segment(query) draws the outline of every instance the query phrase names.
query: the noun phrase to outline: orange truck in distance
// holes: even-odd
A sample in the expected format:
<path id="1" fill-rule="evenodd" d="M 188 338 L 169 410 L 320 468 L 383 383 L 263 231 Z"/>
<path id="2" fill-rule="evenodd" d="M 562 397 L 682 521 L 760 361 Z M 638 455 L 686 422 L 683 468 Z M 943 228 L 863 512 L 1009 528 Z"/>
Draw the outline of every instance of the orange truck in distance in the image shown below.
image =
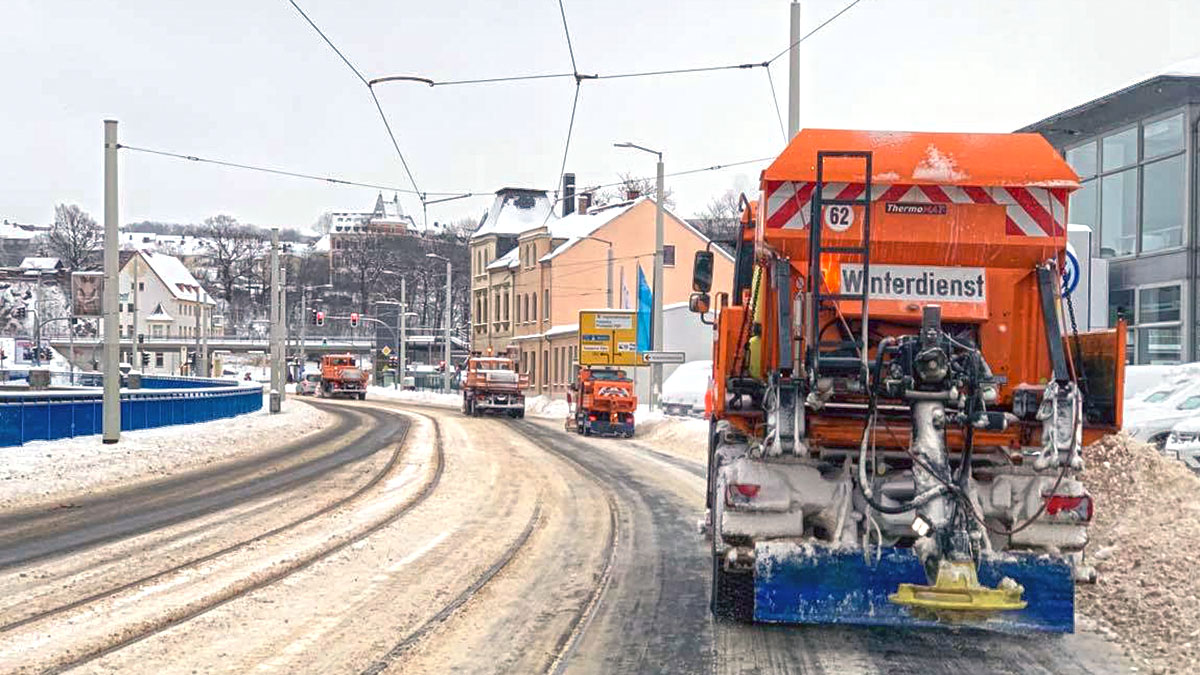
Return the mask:
<path id="1" fill-rule="evenodd" d="M 472 356 L 467 361 L 463 375 L 463 391 L 462 412 L 469 416 L 478 416 L 490 413 L 507 415 L 512 418 L 523 418 L 525 410 L 524 390 L 529 386 L 528 376 L 517 372 L 513 360 L 509 358 L 488 356 Z"/>
<path id="2" fill-rule="evenodd" d="M 573 411 L 567 421 L 568 429 L 573 428 L 578 433 L 585 435 L 605 435 L 629 437 L 634 436 L 637 400 L 631 379 L 627 377 L 624 370 L 592 366 L 581 366 L 568 394 L 568 404 L 574 404 Z"/>
<path id="3" fill-rule="evenodd" d="M 353 354 L 323 355 L 321 362 L 320 380 L 317 390 L 318 397 L 326 398 L 343 396 L 365 401 L 368 375 L 359 365 Z"/>

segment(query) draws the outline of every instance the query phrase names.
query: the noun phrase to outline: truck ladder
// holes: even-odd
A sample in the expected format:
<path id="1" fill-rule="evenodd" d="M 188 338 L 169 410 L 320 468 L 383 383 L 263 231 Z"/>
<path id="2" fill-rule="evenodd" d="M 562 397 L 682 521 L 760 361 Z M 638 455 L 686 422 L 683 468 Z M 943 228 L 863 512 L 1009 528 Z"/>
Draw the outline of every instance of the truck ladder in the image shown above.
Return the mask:
<path id="1" fill-rule="evenodd" d="M 809 268 L 812 299 L 808 324 L 808 353 L 814 383 L 821 375 L 838 377 L 858 376 L 866 388 L 868 372 L 867 351 L 869 331 L 870 259 L 870 236 L 872 193 L 872 151 L 817 151 L 817 181 L 811 202 Z M 824 164 L 827 158 L 862 160 L 864 173 L 861 182 L 864 188 L 857 198 L 840 198 L 825 195 Z M 862 209 L 861 240 L 857 246 L 839 244 L 826 246 L 822 242 L 826 207 L 845 206 L 852 212 L 856 206 Z M 859 339 L 821 341 L 820 315 L 823 308 L 832 308 L 842 322 L 839 302 L 859 302 L 861 334 Z M 835 293 L 825 279 L 822 270 L 823 254 L 838 254 L 842 263 L 861 263 L 863 282 L 860 293 L 846 293 L 839 282 Z"/>

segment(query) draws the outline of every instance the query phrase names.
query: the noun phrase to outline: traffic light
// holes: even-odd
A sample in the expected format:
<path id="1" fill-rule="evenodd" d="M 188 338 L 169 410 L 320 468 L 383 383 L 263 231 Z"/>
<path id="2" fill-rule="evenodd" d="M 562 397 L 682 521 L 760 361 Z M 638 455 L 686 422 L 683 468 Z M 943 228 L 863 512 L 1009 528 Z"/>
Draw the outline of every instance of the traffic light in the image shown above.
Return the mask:
<path id="1" fill-rule="evenodd" d="M 18 319 L 24 319 L 26 316 L 26 308 L 23 306 L 17 306 L 13 311 L 13 316 Z"/>
<path id="2" fill-rule="evenodd" d="M 350 327 L 358 327 L 359 323 L 359 314 L 356 312 L 352 312 L 350 315 Z"/>
<path id="3" fill-rule="evenodd" d="M 151 358 L 149 352 L 141 352 L 141 362 L 142 366 L 149 366 Z"/>
<path id="4" fill-rule="evenodd" d="M 317 310 L 315 314 L 315 322 L 317 326 L 323 326 L 325 319 L 325 315 L 324 311 Z"/>

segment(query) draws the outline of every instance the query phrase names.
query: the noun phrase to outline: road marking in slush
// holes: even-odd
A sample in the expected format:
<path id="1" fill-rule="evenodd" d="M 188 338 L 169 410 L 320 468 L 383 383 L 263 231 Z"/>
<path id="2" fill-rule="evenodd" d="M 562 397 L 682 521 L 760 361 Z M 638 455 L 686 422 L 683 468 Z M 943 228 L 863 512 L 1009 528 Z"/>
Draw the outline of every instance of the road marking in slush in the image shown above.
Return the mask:
<path id="1" fill-rule="evenodd" d="M 390 566 L 386 570 L 389 574 L 397 571 L 402 567 L 411 563 L 423 556 L 442 542 L 454 531 L 450 530 L 442 533 L 411 553 Z"/>

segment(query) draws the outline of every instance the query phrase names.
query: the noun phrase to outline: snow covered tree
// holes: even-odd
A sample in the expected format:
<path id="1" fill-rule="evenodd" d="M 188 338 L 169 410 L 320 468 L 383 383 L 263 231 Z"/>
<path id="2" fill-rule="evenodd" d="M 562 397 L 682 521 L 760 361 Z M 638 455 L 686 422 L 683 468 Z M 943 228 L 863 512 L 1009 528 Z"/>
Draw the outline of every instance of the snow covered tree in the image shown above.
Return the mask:
<path id="1" fill-rule="evenodd" d="M 70 270 L 75 271 L 88 269 L 90 265 L 96 258 L 96 253 L 102 245 L 103 233 L 97 222 L 76 205 L 59 204 L 55 208 L 55 221 L 47 237 L 47 249 Z"/>

